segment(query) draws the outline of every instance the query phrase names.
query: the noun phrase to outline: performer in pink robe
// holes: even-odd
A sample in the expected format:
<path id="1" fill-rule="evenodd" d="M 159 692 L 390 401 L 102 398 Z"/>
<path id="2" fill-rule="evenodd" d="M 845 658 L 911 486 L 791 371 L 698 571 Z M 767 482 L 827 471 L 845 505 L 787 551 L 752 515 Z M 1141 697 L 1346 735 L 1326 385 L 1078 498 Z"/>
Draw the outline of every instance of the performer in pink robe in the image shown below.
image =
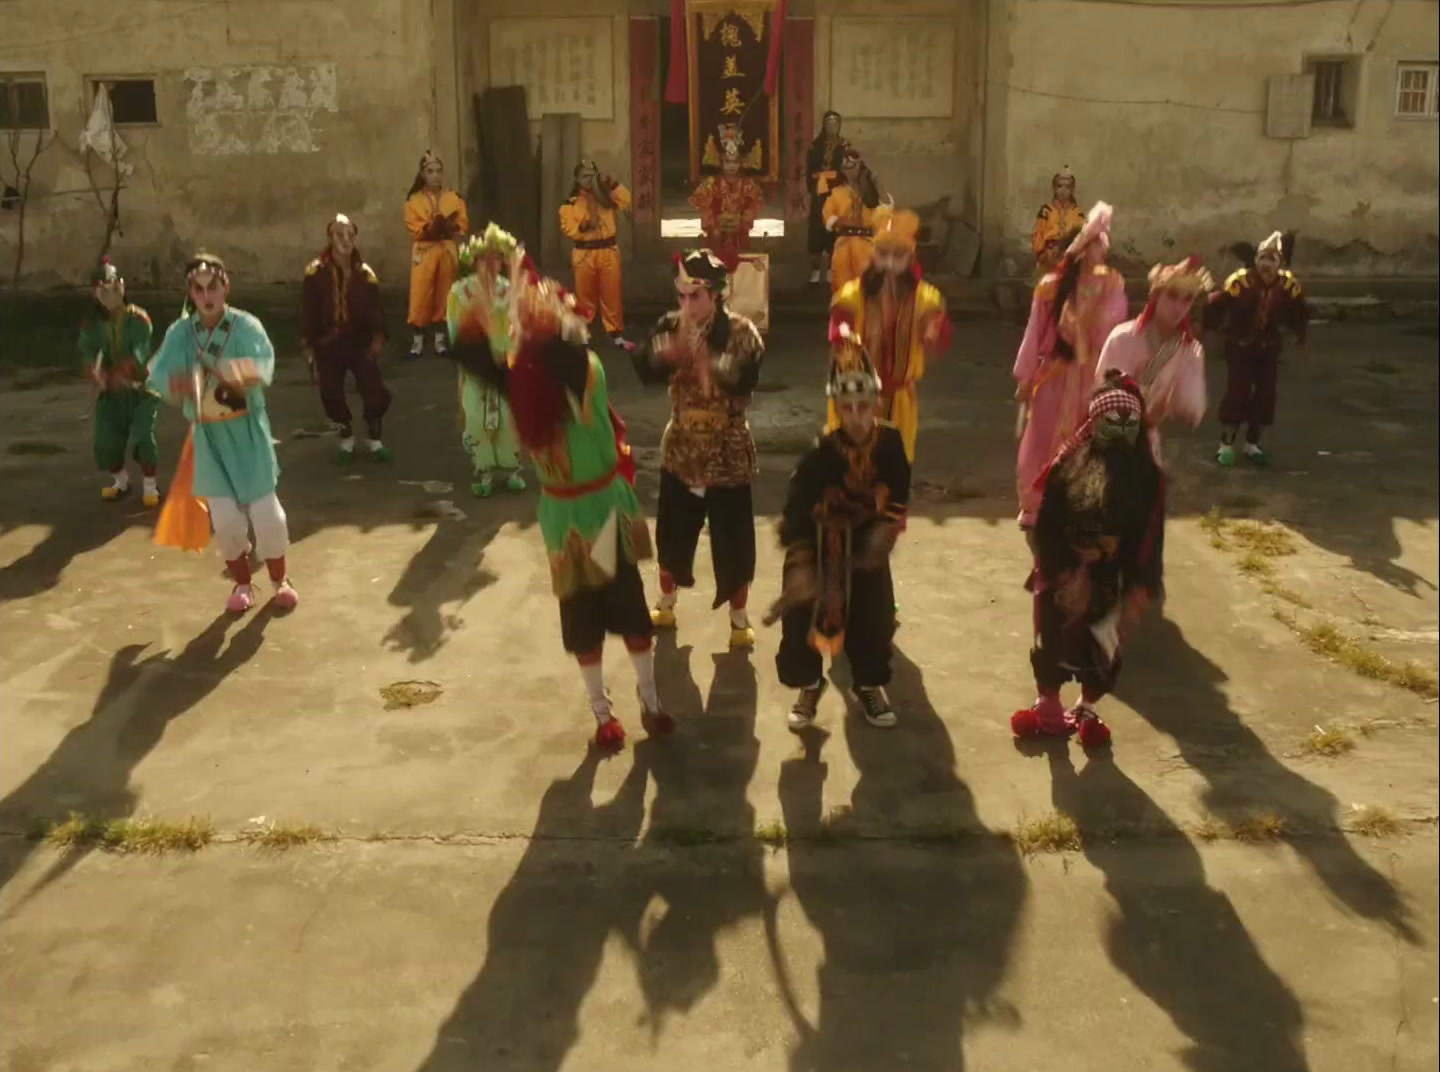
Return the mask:
<path id="1" fill-rule="evenodd" d="M 1144 393 L 1154 455 L 1160 459 L 1159 424 L 1172 418 L 1197 428 L 1205 416 L 1207 401 L 1203 348 L 1193 329 L 1190 316 L 1195 302 L 1213 288 L 1212 277 L 1194 254 L 1175 265 L 1155 265 L 1149 273 L 1150 293 L 1147 305 L 1138 318 L 1120 325 L 1112 332 L 1101 353 L 1095 384 L 1101 384 L 1112 368 L 1138 381 Z"/>
<path id="2" fill-rule="evenodd" d="M 1083 227 L 1069 244 L 1059 264 L 1036 286 L 1028 326 L 1015 360 L 1013 374 L 1018 384 L 1016 398 L 1024 406 L 1016 471 L 1020 526 L 1028 532 L 1033 528 L 1043 489 L 1038 479 L 1060 449 L 1085 420 L 1101 351 L 1112 330 L 1126 319 L 1128 310 L 1122 276 L 1107 264 L 1113 210 L 1102 201 L 1092 208 Z"/>

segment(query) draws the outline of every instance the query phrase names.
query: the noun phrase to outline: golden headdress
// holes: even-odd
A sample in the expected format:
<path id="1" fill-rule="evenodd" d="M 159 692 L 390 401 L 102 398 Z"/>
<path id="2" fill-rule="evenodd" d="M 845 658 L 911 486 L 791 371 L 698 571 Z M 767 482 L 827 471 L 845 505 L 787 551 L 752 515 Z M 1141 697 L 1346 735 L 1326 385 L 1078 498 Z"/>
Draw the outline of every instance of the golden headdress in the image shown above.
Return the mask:
<path id="1" fill-rule="evenodd" d="M 899 248 L 911 253 L 915 252 L 920 221 L 917 214 L 908 210 L 896 210 L 892 204 L 886 203 L 876 209 L 872 215 L 873 239 L 875 248 Z"/>
<path id="2" fill-rule="evenodd" d="M 1165 290 L 1194 296 L 1211 291 L 1214 287 L 1213 279 L 1198 256 L 1192 255 L 1181 261 L 1172 265 L 1155 264 L 1149 272 L 1150 293 Z"/>

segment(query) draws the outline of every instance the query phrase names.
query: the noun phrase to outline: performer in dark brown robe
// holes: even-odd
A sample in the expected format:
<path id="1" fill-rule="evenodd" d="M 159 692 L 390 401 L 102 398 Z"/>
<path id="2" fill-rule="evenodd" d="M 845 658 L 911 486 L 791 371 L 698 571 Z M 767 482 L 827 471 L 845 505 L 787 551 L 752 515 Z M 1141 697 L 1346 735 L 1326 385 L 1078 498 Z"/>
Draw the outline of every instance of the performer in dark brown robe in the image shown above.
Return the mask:
<path id="1" fill-rule="evenodd" d="M 1038 696 L 1033 705 L 1012 715 L 1011 728 L 1017 737 L 1078 734 L 1083 747 L 1102 747 L 1110 743 L 1110 731 L 1095 710 L 1095 704 L 1112 690 L 1121 666 L 1122 637 L 1148 603 L 1161 595 L 1165 484 L 1146 425 L 1144 396 L 1138 382 L 1113 371 L 1092 397 L 1086 421 L 1039 479 L 1044 489 L 1034 531 L 1036 553 L 1033 571 L 1026 584 L 1034 600 L 1034 642 L 1030 656 Z M 1067 710 L 1059 697 L 1062 686 L 1073 679 L 1081 684 L 1081 700 Z"/>
<path id="2" fill-rule="evenodd" d="M 380 371 L 379 360 L 387 339 L 382 313 L 378 279 L 355 246 L 358 229 L 344 214 L 335 216 L 327 228 L 328 248 L 307 266 L 302 291 L 301 336 L 304 356 L 319 387 L 320 398 L 327 417 L 336 425 L 342 437 L 337 459 L 346 464 L 354 459 L 355 443 L 351 411 L 345 396 L 346 374 L 353 376 L 362 402 L 368 437 L 369 458 L 386 461 L 392 456 L 382 441 L 382 420 L 392 401 Z"/>
<path id="3" fill-rule="evenodd" d="M 881 383 L 859 338 L 846 330 L 832 364 L 827 392 L 839 415 L 839 427 L 820 436 L 793 472 L 779 530 L 785 556 L 782 596 L 767 616 L 766 625 L 782 619 L 782 638 L 775 665 L 782 685 L 801 690 L 788 716 L 789 729 L 799 732 L 813 724 L 826 685 L 823 656 L 845 651 L 862 711 L 869 724 L 888 729 L 898 721 L 884 690 L 891 677 L 892 642 L 895 629 L 895 602 L 889 555 L 904 525 L 909 499 L 911 470 L 899 430 L 880 420 Z"/>

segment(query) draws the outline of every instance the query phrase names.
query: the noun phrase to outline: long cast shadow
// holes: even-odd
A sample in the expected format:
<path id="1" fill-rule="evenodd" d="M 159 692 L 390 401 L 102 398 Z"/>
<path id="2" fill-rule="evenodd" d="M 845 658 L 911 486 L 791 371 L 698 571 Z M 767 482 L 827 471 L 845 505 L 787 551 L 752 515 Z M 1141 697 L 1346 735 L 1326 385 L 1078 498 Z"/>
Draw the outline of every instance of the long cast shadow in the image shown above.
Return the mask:
<path id="1" fill-rule="evenodd" d="M 1281 763 L 1232 710 L 1220 686 L 1227 679 L 1221 669 L 1192 647 L 1174 622 L 1160 617 L 1139 630 L 1127 653 L 1127 668 L 1115 692 L 1150 724 L 1176 741 L 1184 760 L 1209 782 L 1204 803 L 1216 815 L 1233 821 L 1258 808 L 1275 812 L 1300 831 L 1319 823 L 1334 829 L 1340 818 L 1340 804 L 1333 795 Z M 1380 921 L 1412 945 L 1420 942 L 1408 908 L 1395 885 L 1357 853 L 1347 838 L 1299 836 L 1288 841 L 1338 899 L 1359 916 Z"/>
<path id="2" fill-rule="evenodd" d="M 931 835 L 950 830 L 980 836 L 978 849 L 840 840 L 833 844 L 799 838 L 822 830 L 822 792 L 826 771 L 816 737 L 809 740 L 804 757 L 787 761 L 781 769 L 780 795 L 787 830 L 792 836 L 788 854 L 791 885 L 805 913 L 824 939 L 824 959 L 819 969 L 820 1009 L 815 1024 L 808 1023 L 792 993 L 784 951 L 773 950 L 784 996 L 801 1038 L 790 1059 L 793 1072 L 862 1072 L 899 1068 L 940 1072 L 958 1072 L 964 1067 L 963 1030 L 967 1020 L 994 1020 L 1017 1026 L 1020 1014 L 995 997 L 1008 963 L 1027 887 L 1018 855 L 1008 843 L 984 836 L 971 793 L 956 772 L 953 745 L 926 692 L 919 668 L 897 649 L 890 692 L 900 713 L 900 727 L 888 732 L 873 730 L 852 714 L 844 727 L 846 742 L 860 775 L 845 823 L 862 832 Z"/>
<path id="3" fill-rule="evenodd" d="M 599 970 L 605 944 L 616 919 L 635 914 L 625 903 L 633 896 L 625 881 L 610 881 L 625 870 L 626 861 L 610 861 L 598 868 L 576 852 L 573 837 L 578 829 L 599 838 L 629 840 L 638 836 L 643 816 L 646 770 L 639 761 L 633 764 L 613 801 L 597 807 L 591 803 L 594 776 L 602 757 L 592 748 L 569 778 L 555 781 L 544 794 L 531 840 L 517 869 L 490 911 L 485 963 L 438 1032 L 434 1047 L 418 1068 L 420 1072 L 558 1072 L 579 1036 L 579 1009 Z M 605 850 L 629 853 L 629 846 Z"/>
<path id="4" fill-rule="evenodd" d="M 390 605 L 408 608 L 404 617 L 388 630 L 384 639 L 385 646 L 391 651 L 406 651 L 410 662 L 416 663 L 433 657 L 464 624 L 458 614 L 442 612 L 447 603 L 466 602 L 497 580 L 496 575 L 482 566 L 485 549 L 498 532 L 498 525 L 488 527 L 478 535 L 469 524 L 444 518 L 436 523 L 426 544 L 412 557 L 389 595 Z"/>
<path id="5" fill-rule="evenodd" d="M 687 1014 L 718 983 L 720 972 L 718 934 L 767 909 L 761 845 L 754 840 L 755 814 L 746 794 L 760 755 L 755 729 L 758 689 L 755 670 L 747 652 L 733 651 L 713 655 L 714 675 L 703 705 L 689 665 L 691 648 L 677 649 L 674 633 L 665 632 L 657 639 L 657 681 L 681 728 L 674 739 L 644 740 L 636 745 L 637 758 L 648 767 L 657 787 L 644 846 L 657 852 L 644 856 L 643 895 L 628 902 L 636 914 L 618 923 L 636 955 L 652 1038 L 660 1033 L 667 1017 Z M 658 896 L 665 905 L 664 915 L 642 935 L 642 912 Z M 664 849 L 717 839 L 726 841 L 682 858 Z"/>
<path id="6" fill-rule="evenodd" d="M 1103 753 L 1095 754 L 1077 774 L 1065 743 L 1055 742 L 1030 748 L 1049 755 L 1054 806 L 1085 829 L 1100 830 L 1120 818 L 1155 836 L 1159 842 L 1142 846 L 1130 841 L 1106 845 L 1090 837 L 1083 838 L 1084 855 L 1103 875 L 1117 911 L 1106 924 L 1105 944 L 1112 962 L 1167 1013 L 1193 1044 L 1182 1056 L 1186 1067 L 1201 1072 L 1263 1069 L 1267 1072 L 1304 1072 L 1303 1017 L 1299 1002 L 1281 978 L 1266 964 L 1226 895 L 1208 885 L 1199 853 L 1161 809 Z"/>
<path id="7" fill-rule="evenodd" d="M 118 503 L 86 502 L 94 507 L 93 514 L 81 515 L 77 509 L 68 509 L 58 517 L 46 518 L 45 524 L 51 525 L 50 532 L 28 552 L 0 570 L 0 604 L 26 599 L 57 587 L 64 572 L 77 557 L 101 548 L 133 526 L 153 524 L 154 512 L 137 513 L 139 495 L 133 492 L 127 501 Z M 12 530 L 30 522 L 16 521 L 5 525 L 6 530 Z M 13 486 L 7 494 L 16 494 Z"/>
<path id="8" fill-rule="evenodd" d="M 99 821 L 132 816 L 138 800 L 130 785 L 134 768 L 158 745 L 169 723 L 192 709 L 259 650 L 271 610 L 259 609 L 225 646 L 225 638 L 234 617 L 223 613 L 175 655 L 165 651 L 141 660 L 146 645 L 129 645 L 112 655 L 109 671 L 87 721 L 69 731 L 50 756 L 0 803 L 0 824 L 13 829 L 64 819 L 71 811 Z M 4 887 L 22 867 L 38 843 L 28 840 L 9 846 L 0 856 L 0 888 Z M 69 852 L 30 893 L 30 897 L 74 865 L 85 852 Z"/>

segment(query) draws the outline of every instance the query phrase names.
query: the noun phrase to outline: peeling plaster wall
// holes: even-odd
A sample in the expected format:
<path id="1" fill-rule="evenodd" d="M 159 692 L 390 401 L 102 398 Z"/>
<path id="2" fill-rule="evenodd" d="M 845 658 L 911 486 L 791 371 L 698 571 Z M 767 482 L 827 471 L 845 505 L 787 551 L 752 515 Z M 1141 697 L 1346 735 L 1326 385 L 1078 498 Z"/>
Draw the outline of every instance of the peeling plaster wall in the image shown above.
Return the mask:
<path id="1" fill-rule="evenodd" d="M 923 204 L 950 195 L 950 212 L 978 230 L 981 175 L 981 58 L 983 54 L 985 9 L 990 0 L 794 0 L 787 7 L 788 17 L 815 19 L 815 123 L 830 105 L 832 17 L 839 16 L 885 17 L 924 16 L 949 20 L 955 28 L 953 109 L 948 118 L 906 119 L 878 118 L 846 120 L 845 134 L 862 148 L 889 191 L 903 204 Z M 619 177 L 631 172 L 628 20 L 632 17 L 670 15 L 669 0 L 586 0 L 582 7 L 571 0 L 455 0 L 456 35 L 463 43 L 459 64 L 463 112 L 460 134 L 467 174 L 486 163 L 480 160 L 475 140 L 472 97 L 490 85 L 490 23 L 495 18 L 612 17 L 613 120 L 583 120 L 581 126 L 582 151 Z M 804 250 L 804 227 L 793 227 L 787 237 L 797 249 Z M 531 123 L 538 138 L 539 122 Z"/>
<path id="2" fill-rule="evenodd" d="M 1028 237 L 1035 212 L 1048 198 L 1050 176 L 1064 163 L 1075 171 L 1082 203 L 1103 199 L 1116 205 L 1115 251 L 1134 267 L 1194 251 L 1228 268 L 1217 252 L 1233 240 L 1257 241 L 1276 228 L 1299 230 L 1301 271 L 1311 275 L 1436 275 L 1440 220 L 1440 140 L 1436 121 L 1394 118 L 1396 62 L 1436 60 L 1440 7 L 1432 0 L 1343 0 L 1305 5 L 1235 6 L 1198 0 L 1190 7 L 1042 0 L 1009 0 L 1009 56 L 996 56 L 993 78 L 1007 85 L 1004 255 L 1013 273 L 1031 264 Z M 1267 76 L 1301 71 L 1306 54 L 1361 53 L 1356 124 L 1353 129 L 1316 128 L 1309 139 L 1282 142 L 1264 137 Z"/>
<path id="3" fill-rule="evenodd" d="M 358 221 L 361 249 L 385 282 L 403 280 L 410 255 L 400 209 L 419 157 L 434 137 L 437 72 L 431 4 L 404 0 L 230 0 L 223 4 L 189 5 L 167 0 L 10 0 L 4 4 L 0 70 L 45 74 L 56 141 L 36 163 L 27 220 L 25 283 L 34 287 L 85 280 L 103 239 L 105 223 L 76 145 L 89 111 L 88 79 L 125 76 L 155 79 L 158 124 L 118 129 L 135 169 L 121 195 L 122 236 L 110 254 L 131 280 L 177 284 L 179 267 L 194 249 L 205 247 L 227 259 L 241 284 L 295 281 L 324 240 L 325 222 L 339 210 Z M 0 212 L 0 273 L 9 274 L 16 236 L 15 212 Z M 107 165 L 95 160 L 95 176 L 108 194 Z M 8 158 L 0 169 L 13 182 Z"/>

